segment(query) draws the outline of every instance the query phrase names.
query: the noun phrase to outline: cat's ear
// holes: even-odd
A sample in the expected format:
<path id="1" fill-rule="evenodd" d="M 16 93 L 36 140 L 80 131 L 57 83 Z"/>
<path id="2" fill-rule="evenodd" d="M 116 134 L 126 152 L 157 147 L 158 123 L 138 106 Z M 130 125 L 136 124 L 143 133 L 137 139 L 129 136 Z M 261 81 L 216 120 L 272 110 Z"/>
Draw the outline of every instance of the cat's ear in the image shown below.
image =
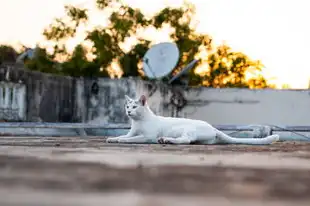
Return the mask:
<path id="1" fill-rule="evenodd" d="M 141 95 L 140 99 L 139 100 L 142 106 L 144 106 L 146 103 L 146 99 L 145 95 Z"/>
<path id="2" fill-rule="evenodd" d="M 129 96 L 125 95 L 125 98 L 127 102 L 131 100 L 131 98 Z"/>

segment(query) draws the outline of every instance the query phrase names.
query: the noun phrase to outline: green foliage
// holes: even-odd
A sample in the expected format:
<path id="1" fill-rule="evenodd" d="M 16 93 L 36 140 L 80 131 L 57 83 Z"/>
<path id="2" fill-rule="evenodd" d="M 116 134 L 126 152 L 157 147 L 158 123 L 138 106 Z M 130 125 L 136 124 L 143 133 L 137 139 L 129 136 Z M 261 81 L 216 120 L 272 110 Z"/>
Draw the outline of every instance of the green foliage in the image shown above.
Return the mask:
<path id="1" fill-rule="evenodd" d="M 265 88 L 269 86 L 265 80 L 260 73 L 262 70 L 263 66 L 260 61 L 254 61 L 244 54 L 240 52 L 234 52 L 229 46 L 225 45 L 219 45 L 214 53 L 210 54 L 207 60 L 209 68 L 203 77 L 203 85 L 208 87 L 219 88 L 233 87 L 246 88 Z M 253 76 L 247 79 L 246 76 L 247 74 Z"/>
<path id="2" fill-rule="evenodd" d="M 66 5 L 65 8 L 67 15 L 74 23 L 75 21 L 75 27 L 77 27 L 81 24 L 79 23 L 86 23 L 88 20 L 87 9 L 82 9 L 78 8 L 68 5 Z"/>
<path id="3" fill-rule="evenodd" d="M 140 73 L 139 72 L 138 64 L 139 62 L 143 57 L 146 52 L 149 48 L 150 42 L 141 40 L 137 45 L 135 45 L 133 49 L 129 52 L 121 56 L 121 58 L 119 59 L 121 67 L 123 70 L 123 77 L 134 76 L 139 76 Z"/>
<path id="4" fill-rule="evenodd" d="M 71 76 L 78 77 L 82 75 L 88 77 L 107 77 L 108 75 L 107 71 L 105 70 L 102 72 L 100 72 L 100 64 L 99 64 L 95 61 L 91 62 L 87 60 L 86 55 L 87 52 L 85 48 L 81 45 L 77 45 L 72 55 L 69 59 L 69 60 L 63 63 L 62 66 L 62 70 L 63 74 Z"/>
<path id="5" fill-rule="evenodd" d="M 4 62 L 15 62 L 18 55 L 18 53 L 13 47 L 6 45 L 0 45 L 0 64 Z"/>
<path id="6" fill-rule="evenodd" d="M 192 25 L 192 18 L 195 12 L 195 7 L 190 4 L 185 4 L 179 8 L 172 8 L 168 7 L 161 10 L 151 18 L 146 18 L 142 12 L 138 9 L 130 7 L 118 0 L 96 0 L 97 8 L 109 16 L 109 24 L 105 27 L 96 27 L 88 31 L 85 40 L 92 43 L 93 47 L 89 49 L 84 48 L 81 44 L 77 45 L 73 53 L 69 55 L 64 46 L 64 42 L 71 38 L 75 37 L 79 27 L 82 25 L 86 25 L 89 19 L 88 14 L 88 10 L 71 6 L 65 6 L 66 18 L 56 18 L 55 21 L 46 28 L 43 33 L 46 39 L 55 43 L 54 53 L 49 56 L 43 48 L 40 55 L 28 65 L 33 69 L 48 72 L 55 72 L 67 75 L 76 76 L 109 76 L 108 69 L 112 62 L 118 62 L 123 72 L 122 77 L 135 76 L 140 76 L 146 78 L 139 69 L 138 65 L 145 53 L 151 47 L 151 42 L 145 39 L 139 39 L 139 31 L 151 27 L 160 29 L 168 25 L 173 29 L 169 37 L 177 44 L 182 55 L 176 69 L 169 76 L 173 75 L 194 59 L 201 49 L 211 51 L 211 36 L 197 33 Z M 193 68 L 187 75 L 190 85 L 202 85 L 210 87 L 247 87 L 251 88 L 264 87 L 268 86 L 265 79 L 261 76 L 255 75 L 250 79 L 246 79 L 246 74 L 250 72 L 254 73 L 261 70 L 262 66 L 259 62 L 250 60 L 245 54 L 238 52 L 232 52 L 230 48 L 223 44 L 208 56 L 210 58 L 202 60 L 200 64 L 209 63 L 209 70 L 202 75 L 196 73 Z M 128 52 L 123 50 L 121 46 L 131 37 L 137 37 L 138 39 L 136 43 Z M 61 65 L 55 63 L 55 58 L 60 55 L 68 57 Z M 87 58 L 87 54 L 92 54 L 95 58 L 91 60 Z"/>
<path id="7" fill-rule="evenodd" d="M 113 12 L 110 17 L 109 19 L 111 24 L 108 29 L 109 30 L 111 31 L 111 35 L 115 38 L 116 38 L 118 42 L 123 42 L 127 36 L 128 37 L 129 37 L 135 34 L 137 29 L 140 27 L 144 27 L 149 25 L 150 22 L 144 18 L 144 15 L 138 9 L 134 9 L 130 7 L 124 5 L 119 8 L 117 12 Z"/>
<path id="8" fill-rule="evenodd" d="M 42 72 L 51 73 L 58 73 L 57 63 L 53 61 L 53 56 L 49 54 L 48 53 L 46 49 L 42 48 L 36 48 L 35 53 L 35 58 L 33 59 L 26 59 L 25 62 L 26 65 L 29 69 Z"/>
<path id="9" fill-rule="evenodd" d="M 112 6 L 112 2 L 113 3 L 119 2 L 119 0 L 96 0 L 96 4 L 97 8 L 98 8 L 102 10 L 110 6 Z"/>
<path id="10" fill-rule="evenodd" d="M 66 38 L 70 37 L 74 37 L 76 30 L 76 28 L 66 24 L 66 22 L 61 19 L 57 18 L 56 18 L 52 24 L 46 29 L 44 30 L 43 34 L 46 38 L 48 40 L 52 40 L 57 41 Z"/>
<path id="11" fill-rule="evenodd" d="M 116 38 L 115 38 L 106 31 L 102 29 L 95 29 L 89 33 L 87 37 L 87 40 L 89 40 L 94 44 L 94 48 L 96 48 L 91 52 L 96 56 L 95 61 L 96 61 L 104 68 L 105 68 L 112 62 L 114 58 L 117 58 L 117 56 L 121 55 L 122 51 L 120 47 Z"/>
<path id="12" fill-rule="evenodd" d="M 173 73 L 174 74 L 178 72 L 194 59 L 195 56 L 198 52 L 199 47 L 204 46 L 207 50 L 210 45 L 211 41 L 211 37 L 209 35 L 197 34 L 195 31 L 195 29 L 190 27 L 191 17 L 195 11 L 194 7 L 191 5 L 187 5 L 186 7 L 176 8 L 166 8 L 159 12 L 153 19 L 152 25 L 156 28 L 161 28 L 165 23 L 170 25 L 175 30 L 170 36 L 178 46 L 181 54 L 183 55 L 179 62 L 177 67 Z M 200 77 L 196 74 L 195 74 L 194 70 L 190 70 L 188 76 L 190 85 L 197 85 L 200 81 Z"/>

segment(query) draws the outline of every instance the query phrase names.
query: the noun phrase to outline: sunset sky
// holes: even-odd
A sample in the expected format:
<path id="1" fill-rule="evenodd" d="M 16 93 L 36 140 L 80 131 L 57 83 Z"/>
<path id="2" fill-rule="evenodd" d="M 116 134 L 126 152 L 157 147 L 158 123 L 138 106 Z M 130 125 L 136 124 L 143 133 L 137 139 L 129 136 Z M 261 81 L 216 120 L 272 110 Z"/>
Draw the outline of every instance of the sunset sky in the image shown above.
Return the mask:
<path id="1" fill-rule="evenodd" d="M 307 88 L 309 84 L 310 74 L 310 68 L 309 64 L 310 54 L 308 50 L 310 46 L 310 2 L 305 0 L 196 0 L 191 0 L 196 6 L 197 12 L 195 17 L 199 22 L 197 31 L 210 34 L 214 39 L 215 43 L 219 44 L 224 41 L 236 51 L 242 51 L 253 59 L 260 59 L 266 67 L 265 72 L 266 78 L 275 78 L 272 82 L 278 85 L 288 84 L 293 88 Z M 34 47 L 36 43 L 44 41 L 42 34 L 43 28 L 53 21 L 53 17 L 59 17 L 64 15 L 63 4 L 70 4 L 90 7 L 94 4 L 95 0 L 56 0 L 52 1 L 38 0 L 0 0 L 1 9 L 0 16 L 0 44 L 6 43 L 15 45 L 19 43 L 32 47 Z M 180 5 L 183 0 L 123 0 L 131 6 L 138 7 L 147 14 L 151 14 L 168 5 Z M 99 14 L 93 13 L 93 24 L 105 24 Z"/>

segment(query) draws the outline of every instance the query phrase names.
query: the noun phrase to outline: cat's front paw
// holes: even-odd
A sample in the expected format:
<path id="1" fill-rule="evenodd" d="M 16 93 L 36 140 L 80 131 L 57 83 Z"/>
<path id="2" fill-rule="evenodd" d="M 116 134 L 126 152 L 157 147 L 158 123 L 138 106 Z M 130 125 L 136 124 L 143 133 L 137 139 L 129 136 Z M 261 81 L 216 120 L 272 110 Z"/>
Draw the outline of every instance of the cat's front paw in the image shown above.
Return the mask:
<path id="1" fill-rule="evenodd" d="M 119 138 L 118 143 L 129 143 L 129 142 L 128 138 Z"/>
<path id="2" fill-rule="evenodd" d="M 107 138 L 106 141 L 108 143 L 118 143 L 119 142 L 119 138 L 117 137 L 109 137 L 111 138 Z"/>

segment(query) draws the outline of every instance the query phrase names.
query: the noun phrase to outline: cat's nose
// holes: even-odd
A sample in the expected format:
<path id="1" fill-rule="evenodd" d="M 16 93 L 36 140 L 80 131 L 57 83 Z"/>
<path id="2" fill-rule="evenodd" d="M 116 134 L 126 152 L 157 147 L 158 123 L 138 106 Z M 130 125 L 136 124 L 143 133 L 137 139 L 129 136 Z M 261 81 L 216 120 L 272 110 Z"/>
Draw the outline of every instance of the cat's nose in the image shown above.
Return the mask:
<path id="1" fill-rule="evenodd" d="M 130 115 L 131 113 L 131 111 L 126 112 Z"/>

